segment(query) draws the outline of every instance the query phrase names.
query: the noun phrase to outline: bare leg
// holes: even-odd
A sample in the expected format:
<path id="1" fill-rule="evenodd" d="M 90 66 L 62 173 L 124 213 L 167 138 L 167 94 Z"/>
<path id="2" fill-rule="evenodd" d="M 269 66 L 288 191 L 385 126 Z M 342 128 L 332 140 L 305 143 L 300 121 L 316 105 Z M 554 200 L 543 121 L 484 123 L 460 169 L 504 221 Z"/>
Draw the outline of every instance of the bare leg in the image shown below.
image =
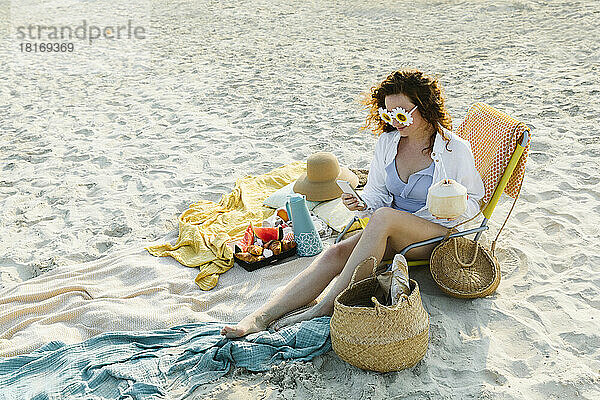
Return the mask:
<path id="1" fill-rule="evenodd" d="M 339 274 L 359 240 L 360 235 L 358 234 L 328 248 L 320 255 L 303 271 L 299 274 L 282 289 L 274 293 L 267 303 L 251 314 L 242 319 L 236 326 L 225 326 L 220 333 L 230 338 L 240 337 L 255 332 L 265 330 L 271 322 L 288 312 L 303 306 L 314 300 L 324 290 L 334 277 Z"/>
<path id="2" fill-rule="evenodd" d="M 388 208 L 380 208 L 374 213 L 334 285 L 331 289 L 318 304 L 306 311 L 291 318 L 286 319 L 285 324 L 291 324 L 325 315 L 331 315 L 333 311 L 333 305 L 335 297 L 348 286 L 356 266 L 369 257 L 374 256 L 378 262 L 391 258 L 405 247 L 410 244 L 442 235 L 447 232 L 447 228 L 405 212 Z M 407 254 L 407 258 L 428 258 L 435 245 L 430 245 L 410 250 Z M 363 279 L 367 276 L 357 276 L 357 279 Z"/>

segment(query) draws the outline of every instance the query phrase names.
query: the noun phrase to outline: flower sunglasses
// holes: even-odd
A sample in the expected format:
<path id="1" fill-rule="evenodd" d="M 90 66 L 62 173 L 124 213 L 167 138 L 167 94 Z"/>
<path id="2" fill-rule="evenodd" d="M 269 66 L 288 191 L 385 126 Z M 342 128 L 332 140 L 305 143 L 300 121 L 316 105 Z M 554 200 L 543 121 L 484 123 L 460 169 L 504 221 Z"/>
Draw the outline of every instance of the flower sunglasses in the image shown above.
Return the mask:
<path id="1" fill-rule="evenodd" d="M 395 120 L 399 123 L 405 126 L 410 126 L 413 122 L 412 113 L 416 110 L 418 106 L 416 106 L 407 112 L 406 110 L 401 107 L 397 107 L 389 111 L 384 108 L 378 108 L 379 114 L 382 120 L 389 124 L 392 124 L 392 121 Z"/>

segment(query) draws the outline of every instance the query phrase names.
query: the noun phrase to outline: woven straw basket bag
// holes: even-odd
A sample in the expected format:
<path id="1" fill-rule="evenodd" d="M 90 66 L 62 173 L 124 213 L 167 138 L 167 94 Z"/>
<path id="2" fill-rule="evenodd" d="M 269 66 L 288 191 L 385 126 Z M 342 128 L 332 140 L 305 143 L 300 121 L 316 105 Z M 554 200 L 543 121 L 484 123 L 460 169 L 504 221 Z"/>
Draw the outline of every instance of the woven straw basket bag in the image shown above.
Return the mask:
<path id="1" fill-rule="evenodd" d="M 454 297 L 463 298 L 474 298 L 488 296 L 496 290 L 501 280 L 501 273 L 499 264 L 495 256 L 478 242 L 462 237 L 455 237 L 444 241 L 435 248 L 431 255 L 430 266 L 431 275 L 439 287 L 446 293 Z"/>
<path id="2" fill-rule="evenodd" d="M 330 325 L 332 346 L 336 354 L 345 361 L 359 368 L 381 372 L 397 371 L 413 366 L 423 358 L 427 351 L 429 328 L 429 316 L 423 307 L 417 282 L 411 279 L 410 284 L 411 293 L 406 300 L 392 306 L 384 306 L 373 296 L 378 286 L 377 277 L 377 262 L 373 256 L 361 263 L 355 270 L 349 286 L 336 297 L 334 304 L 334 310 Z M 367 278 L 355 283 L 355 279 L 360 269 L 370 268 L 373 273 Z"/>

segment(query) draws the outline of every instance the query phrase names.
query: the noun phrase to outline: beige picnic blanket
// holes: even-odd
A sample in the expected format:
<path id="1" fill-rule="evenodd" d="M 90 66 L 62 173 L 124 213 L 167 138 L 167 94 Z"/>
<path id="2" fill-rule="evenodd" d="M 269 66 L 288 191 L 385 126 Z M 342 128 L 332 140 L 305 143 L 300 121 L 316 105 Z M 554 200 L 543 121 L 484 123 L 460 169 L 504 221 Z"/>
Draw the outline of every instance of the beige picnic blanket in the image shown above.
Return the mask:
<path id="1" fill-rule="evenodd" d="M 145 250 L 137 246 L 134 248 L 115 252 L 97 260 L 76 265 L 62 266 L 37 277 L 0 291 L 0 356 L 11 356 L 28 353 L 51 341 L 57 340 L 70 344 L 80 342 L 103 332 L 163 329 L 181 324 L 211 321 L 235 322 L 256 309 L 266 301 L 275 289 L 284 285 L 309 264 L 314 258 L 294 258 L 287 262 L 248 272 L 236 264 L 228 273 L 223 275 L 214 289 L 210 291 L 200 291 L 194 280 L 198 270 L 184 266 L 171 257 L 154 257 Z M 149 245 L 174 241 L 179 233 L 175 230 L 168 235 Z"/>

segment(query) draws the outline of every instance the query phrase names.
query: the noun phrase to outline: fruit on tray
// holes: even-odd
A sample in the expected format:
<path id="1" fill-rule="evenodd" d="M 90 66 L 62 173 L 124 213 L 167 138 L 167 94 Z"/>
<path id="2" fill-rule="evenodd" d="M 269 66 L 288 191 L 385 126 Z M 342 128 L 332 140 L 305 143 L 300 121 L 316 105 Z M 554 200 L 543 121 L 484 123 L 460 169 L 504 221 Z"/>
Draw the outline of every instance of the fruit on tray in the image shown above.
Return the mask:
<path id="1" fill-rule="evenodd" d="M 280 217 L 283 221 L 287 222 L 289 221 L 289 217 L 287 212 L 285 209 L 281 208 L 276 211 L 278 217 Z"/>
<path id="2" fill-rule="evenodd" d="M 264 244 L 272 240 L 279 240 L 283 239 L 283 229 L 280 227 L 274 228 L 254 227 L 251 223 L 246 230 L 243 239 L 239 242 L 239 246 L 243 252 L 248 252 L 251 245 L 255 244 L 258 237 Z"/>
<path id="3" fill-rule="evenodd" d="M 240 260 L 251 263 L 264 260 L 270 257 L 275 256 L 292 249 L 297 246 L 295 240 L 283 239 L 283 230 L 281 227 L 273 228 L 253 227 L 251 223 L 245 232 L 244 237 L 237 245 L 242 250 L 234 255 Z"/>
<path id="4" fill-rule="evenodd" d="M 255 235 L 265 243 L 274 240 L 278 240 L 282 239 L 283 233 L 282 228 L 274 228 L 254 227 Z"/>
<path id="5" fill-rule="evenodd" d="M 250 224 L 246 230 L 243 239 L 239 242 L 239 246 L 243 253 L 244 252 L 248 252 L 248 248 L 252 245 L 253 245 L 255 241 L 255 236 L 253 228 L 252 230 L 252 225 Z"/>

